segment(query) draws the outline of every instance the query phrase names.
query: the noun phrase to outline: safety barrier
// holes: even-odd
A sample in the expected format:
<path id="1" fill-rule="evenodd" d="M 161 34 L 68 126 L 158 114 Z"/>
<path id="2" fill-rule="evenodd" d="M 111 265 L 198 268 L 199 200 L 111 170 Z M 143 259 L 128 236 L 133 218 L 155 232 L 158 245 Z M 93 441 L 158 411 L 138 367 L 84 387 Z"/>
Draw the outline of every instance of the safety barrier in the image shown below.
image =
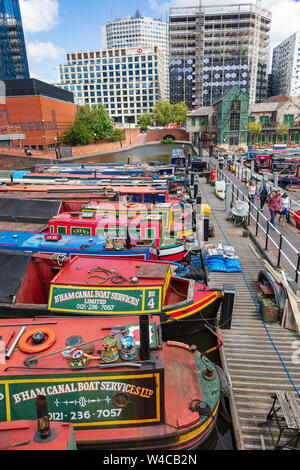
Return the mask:
<path id="1" fill-rule="evenodd" d="M 209 162 L 209 167 L 216 170 L 216 181 L 225 181 L 226 184 L 231 184 L 232 189 L 231 193 L 232 199 L 232 204 L 235 200 L 247 202 L 250 209 L 248 219 L 248 226 L 252 223 L 255 227 L 255 233 L 256 237 L 260 237 L 264 244 L 264 251 L 270 251 L 272 245 L 272 252 L 275 248 L 275 254 L 277 258 L 277 267 L 281 266 L 282 257 L 284 258 L 297 284 L 298 282 L 300 271 L 300 253 L 280 231 L 275 227 L 271 223 L 264 215 L 249 199 L 235 184 L 227 175 L 224 171 L 219 168 L 218 163 L 210 159 Z M 296 255 L 291 257 L 291 251 Z M 288 254 L 287 250 L 288 248 L 290 251 Z M 265 224 L 266 228 L 261 224 Z M 272 236 L 270 232 L 272 229 Z M 293 260 L 297 262 L 294 264 Z"/>

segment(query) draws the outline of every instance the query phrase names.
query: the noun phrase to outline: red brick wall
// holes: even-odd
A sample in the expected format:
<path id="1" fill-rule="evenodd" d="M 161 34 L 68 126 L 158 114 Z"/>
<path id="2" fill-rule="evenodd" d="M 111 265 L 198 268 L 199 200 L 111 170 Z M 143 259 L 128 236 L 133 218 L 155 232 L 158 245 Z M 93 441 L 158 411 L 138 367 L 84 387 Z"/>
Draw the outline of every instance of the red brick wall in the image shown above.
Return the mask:
<path id="1" fill-rule="evenodd" d="M 0 125 L 15 125 L 21 128 L 21 123 L 25 123 L 26 128 L 20 132 L 26 135 L 26 139 L 21 141 L 22 146 L 37 146 L 42 145 L 46 149 L 50 145 L 56 144 L 54 138 L 72 125 L 77 111 L 77 105 L 71 103 L 40 96 L 27 96 L 22 97 L 7 97 L 6 100 L 5 110 L 3 104 L 0 108 Z M 40 130 L 36 130 L 36 124 L 40 125 Z M 28 123 L 32 123 L 33 129 L 29 127 Z M 18 146 L 19 142 L 15 141 L 14 145 Z"/>
<path id="2" fill-rule="evenodd" d="M 106 143 L 92 144 L 94 145 L 73 147 L 72 152 L 73 157 L 78 157 L 86 155 L 93 154 L 101 153 L 109 151 L 116 151 L 121 149 L 120 142 L 104 142 Z M 140 129 L 125 129 L 125 139 L 122 143 L 122 148 L 130 145 L 130 140 L 132 144 L 136 137 L 140 135 Z"/>
<path id="3" fill-rule="evenodd" d="M 189 135 L 185 130 L 177 129 L 163 129 L 161 130 L 157 130 L 151 131 L 147 134 L 146 141 L 147 143 L 152 142 L 159 142 L 165 137 L 169 135 L 175 136 L 175 140 L 180 141 L 184 141 L 189 142 Z"/>

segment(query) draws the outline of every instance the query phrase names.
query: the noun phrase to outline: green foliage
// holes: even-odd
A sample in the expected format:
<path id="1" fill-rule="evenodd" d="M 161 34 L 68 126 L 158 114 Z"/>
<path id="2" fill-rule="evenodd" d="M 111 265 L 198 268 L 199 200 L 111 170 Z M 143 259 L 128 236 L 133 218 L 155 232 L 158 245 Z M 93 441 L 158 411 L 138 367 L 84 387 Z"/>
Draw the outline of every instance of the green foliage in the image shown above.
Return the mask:
<path id="1" fill-rule="evenodd" d="M 259 123 L 254 122 L 250 122 L 248 125 L 248 134 L 255 135 L 261 134 L 262 132 L 262 125 Z"/>
<path id="2" fill-rule="evenodd" d="M 149 130 L 148 129 L 148 127 L 153 125 L 153 118 L 151 113 L 144 113 L 138 117 L 138 123 L 139 123 L 141 127 L 141 131 Z"/>
<path id="3" fill-rule="evenodd" d="M 189 111 L 188 108 L 184 102 L 179 102 L 179 103 L 172 105 L 171 106 L 172 119 L 172 123 L 180 125 L 184 125 L 186 121 L 186 117 Z"/>
<path id="4" fill-rule="evenodd" d="M 160 126 L 164 126 L 172 122 L 172 110 L 171 106 L 166 100 L 162 99 L 158 101 L 153 109 L 154 121 L 155 119 L 156 124 Z"/>
<path id="5" fill-rule="evenodd" d="M 94 138 L 93 134 L 82 121 L 75 121 L 72 126 L 63 133 L 60 137 L 60 141 L 64 144 L 69 146 L 84 145 L 89 145 L 93 143 Z"/>
<path id="6" fill-rule="evenodd" d="M 286 134 L 288 134 L 289 130 L 288 125 L 284 123 L 279 123 L 276 129 L 276 132 L 278 136 L 282 136 Z"/>
<path id="7" fill-rule="evenodd" d="M 125 139 L 125 133 L 123 129 L 115 127 L 113 130 L 111 137 L 111 139 L 113 142 L 117 142 L 120 141 L 120 142 Z"/>
<path id="8" fill-rule="evenodd" d="M 153 110 L 154 119 L 157 125 L 164 126 L 173 123 L 173 124 L 184 125 L 186 121 L 186 117 L 189 111 L 188 108 L 184 102 L 182 102 L 172 105 L 165 100 L 161 99 L 156 104 Z"/>
<path id="9" fill-rule="evenodd" d="M 174 141 L 171 139 L 161 139 L 161 143 L 164 144 L 172 144 Z"/>
<path id="10" fill-rule="evenodd" d="M 113 133 L 113 123 L 104 105 L 101 103 L 91 108 L 89 105 L 82 106 L 76 114 L 74 123 L 69 129 L 65 131 L 61 137 L 62 144 L 73 146 L 78 145 L 90 145 L 96 140 L 106 140 L 110 139 Z"/>
<path id="11" fill-rule="evenodd" d="M 75 120 L 81 121 L 93 134 L 96 140 L 103 140 L 110 139 L 113 132 L 113 122 L 109 115 L 105 106 L 101 102 L 92 108 L 88 105 L 82 106 L 79 110 L 76 115 Z"/>

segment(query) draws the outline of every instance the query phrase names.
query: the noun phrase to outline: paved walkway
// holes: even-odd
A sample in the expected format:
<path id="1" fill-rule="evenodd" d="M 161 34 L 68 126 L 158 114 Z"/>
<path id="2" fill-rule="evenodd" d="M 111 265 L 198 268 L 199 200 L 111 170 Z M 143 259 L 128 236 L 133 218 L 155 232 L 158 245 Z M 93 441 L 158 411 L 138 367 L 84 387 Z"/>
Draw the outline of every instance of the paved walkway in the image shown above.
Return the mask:
<path id="1" fill-rule="evenodd" d="M 254 248 L 249 238 L 243 238 L 243 229 L 234 227 L 232 223 L 226 220 L 225 203 L 214 195 L 214 187 L 208 184 L 201 177 L 200 186 L 203 202 L 208 202 L 217 220 L 211 215 L 211 223 L 215 228 L 215 237 L 209 241 L 232 245 L 235 249 L 240 261 L 244 274 L 240 273 L 225 274 L 221 273 L 211 273 L 210 286 L 221 287 L 226 282 L 235 284 L 238 295 L 235 300 L 231 329 L 227 330 L 219 329 L 223 340 L 222 355 L 223 368 L 228 370 L 232 393 L 230 402 L 231 414 L 233 419 L 236 442 L 239 449 L 254 450 L 262 450 L 263 442 L 267 449 L 272 448 L 272 440 L 267 427 L 260 427 L 259 423 L 265 420 L 272 404 L 271 393 L 277 390 L 291 391 L 297 399 L 298 395 L 286 371 L 286 367 L 297 389 L 300 390 L 300 370 L 298 361 L 295 354 L 300 337 L 298 333 L 282 328 L 279 323 L 268 324 L 265 326 L 254 303 L 258 290 L 256 282 L 259 271 L 264 268 L 263 261 L 259 254 L 253 253 Z M 252 298 L 249 288 L 253 294 Z"/>
<path id="2" fill-rule="evenodd" d="M 269 238 L 267 248 L 267 253 L 274 263 L 278 264 L 278 250 L 281 243 L 282 252 L 279 260 L 280 264 L 294 280 L 298 261 L 298 253 L 300 253 L 300 233 L 297 228 L 288 223 L 283 227 L 279 224 L 278 215 L 275 224 L 276 229 L 275 231 L 270 223 L 269 229 Z M 258 221 L 259 225 L 256 231 L 256 225 L 257 217 L 253 218 L 251 216 L 249 229 L 262 249 L 266 249 L 266 241 L 267 221 L 270 220 L 270 212 L 266 204 L 262 211 L 260 210 L 260 198 L 255 198 L 255 206 L 259 211 Z M 248 197 L 248 189 L 245 183 L 243 183 L 232 173 L 225 169 L 223 170 L 225 173 L 232 182 L 241 192 L 246 197 Z M 282 242 L 280 235 L 283 235 Z M 214 163 L 218 163 L 217 162 L 214 158 Z"/>

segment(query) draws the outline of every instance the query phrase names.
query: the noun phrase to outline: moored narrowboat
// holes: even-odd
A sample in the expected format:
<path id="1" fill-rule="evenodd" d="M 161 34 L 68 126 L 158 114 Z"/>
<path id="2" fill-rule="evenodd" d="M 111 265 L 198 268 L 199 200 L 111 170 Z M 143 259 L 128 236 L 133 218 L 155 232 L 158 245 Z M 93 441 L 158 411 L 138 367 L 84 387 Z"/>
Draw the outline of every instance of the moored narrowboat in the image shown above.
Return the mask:
<path id="1" fill-rule="evenodd" d="M 46 397 L 50 421 L 73 423 L 77 449 L 113 450 L 146 449 L 193 449 L 205 441 L 214 428 L 220 401 L 220 380 L 215 366 L 205 355 L 182 343 L 174 342 L 162 342 L 158 317 L 143 316 L 139 318 L 51 318 L 19 320 L 13 322 L 6 320 L 1 322 L 1 333 L 5 344 L 15 332 L 18 348 L 7 354 L 4 364 L 0 364 L 0 391 L 3 402 L 0 411 L 0 421 L 9 422 L 36 418 L 35 402 L 38 395 Z"/>
<path id="2" fill-rule="evenodd" d="M 158 314 L 161 320 L 164 339 L 169 339 L 203 329 L 207 322 L 212 323 L 216 320 L 223 295 L 222 289 L 214 289 L 189 279 L 173 277 L 169 263 L 136 260 L 113 257 L 74 256 L 70 261 L 65 259 L 59 264 L 53 256 L 42 253 L 33 255 L 27 252 L 11 254 L 7 252 L 1 255 L 2 267 L 10 273 L 10 282 L 3 283 L 0 287 L 0 316 L 4 318 L 36 316 L 48 314 L 70 316 L 111 316 L 119 318 L 123 315 Z"/>

